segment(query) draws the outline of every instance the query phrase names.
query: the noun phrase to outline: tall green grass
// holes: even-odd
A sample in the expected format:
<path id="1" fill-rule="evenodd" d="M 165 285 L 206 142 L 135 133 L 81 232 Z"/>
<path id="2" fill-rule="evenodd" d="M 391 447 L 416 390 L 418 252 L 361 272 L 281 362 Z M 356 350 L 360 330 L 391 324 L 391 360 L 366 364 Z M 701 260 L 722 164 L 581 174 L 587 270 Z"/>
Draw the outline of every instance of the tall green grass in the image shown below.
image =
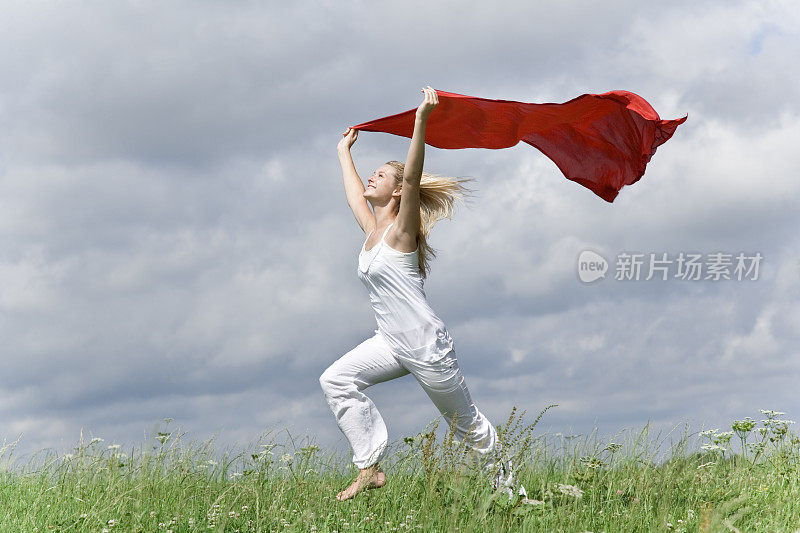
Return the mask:
<path id="1" fill-rule="evenodd" d="M 468 449 L 453 438 L 453 427 L 437 438 L 437 420 L 419 434 L 394 443 L 383 466 L 388 482 L 384 488 L 363 492 L 350 501 L 336 502 L 335 495 L 353 480 L 357 471 L 348 458 L 319 449 L 308 437 L 279 444 L 267 434 L 249 450 L 218 455 L 212 441 L 184 443 L 180 430 L 163 429 L 151 440 L 129 450 L 95 439 L 79 442 L 71 454 L 48 453 L 39 463 L 16 464 L 13 455 L 15 443 L 5 444 L 0 453 L 0 531 L 301 531 L 541 531 L 590 532 L 800 531 L 800 440 L 789 428 L 793 422 L 780 418 L 783 413 L 764 411 L 760 425 L 750 417 L 732 422 L 731 431 L 707 430 L 694 435 L 703 441 L 693 450 L 687 430 L 662 460 L 657 460 L 647 427 L 622 443 L 534 434 L 535 427 L 550 405 L 530 424 L 523 423 L 524 414 L 512 410 L 506 423 L 497 427 L 504 456 L 512 457 L 528 497 L 513 497 L 491 490 L 490 481 L 476 469 Z"/>

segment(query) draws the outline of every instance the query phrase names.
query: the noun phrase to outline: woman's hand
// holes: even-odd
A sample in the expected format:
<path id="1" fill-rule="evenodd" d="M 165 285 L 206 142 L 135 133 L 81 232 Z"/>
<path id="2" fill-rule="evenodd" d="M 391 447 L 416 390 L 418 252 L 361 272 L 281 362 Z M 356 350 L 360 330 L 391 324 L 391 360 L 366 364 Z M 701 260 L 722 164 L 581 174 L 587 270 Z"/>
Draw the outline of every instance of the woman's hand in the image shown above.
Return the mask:
<path id="1" fill-rule="evenodd" d="M 351 128 L 347 128 L 349 129 L 343 133 L 343 138 L 339 142 L 337 148 L 339 152 L 345 151 L 349 151 L 352 146 L 355 142 L 358 135 L 358 131 Z"/>
<path id="2" fill-rule="evenodd" d="M 428 115 L 432 112 L 439 102 L 437 93 L 431 86 L 427 86 L 421 90 L 424 94 L 424 99 L 418 108 L 416 114 L 417 117 L 423 119 L 427 119 Z"/>

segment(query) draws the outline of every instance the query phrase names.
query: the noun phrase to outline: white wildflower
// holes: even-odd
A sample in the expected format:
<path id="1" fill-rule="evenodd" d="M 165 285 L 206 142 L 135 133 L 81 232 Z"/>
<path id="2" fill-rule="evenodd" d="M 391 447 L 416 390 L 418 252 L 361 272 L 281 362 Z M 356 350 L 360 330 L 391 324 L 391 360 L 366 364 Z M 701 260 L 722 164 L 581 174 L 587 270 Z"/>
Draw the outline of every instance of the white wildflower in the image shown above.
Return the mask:
<path id="1" fill-rule="evenodd" d="M 577 498 L 582 498 L 584 491 L 572 485 L 556 483 L 556 488 L 563 494 L 570 495 Z"/>
<path id="2" fill-rule="evenodd" d="M 526 498 L 522 498 L 521 501 L 522 504 L 535 505 L 544 505 L 545 503 L 544 501 L 540 500 Z"/>

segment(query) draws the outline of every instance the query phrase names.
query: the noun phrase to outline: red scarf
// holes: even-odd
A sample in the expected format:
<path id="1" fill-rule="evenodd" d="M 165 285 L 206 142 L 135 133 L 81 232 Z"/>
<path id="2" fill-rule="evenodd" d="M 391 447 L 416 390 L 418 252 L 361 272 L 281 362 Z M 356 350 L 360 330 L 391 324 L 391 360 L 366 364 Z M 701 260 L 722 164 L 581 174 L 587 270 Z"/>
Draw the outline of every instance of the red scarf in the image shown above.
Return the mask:
<path id="1" fill-rule="evenodd" d="M 662 120 L 646 100 L 630 91 L 617 90 L 599 94 L 584 94 L 564 103 L 529 103 L 473 97 L 437 90 L 439 104 L 428 117 L 426 129 L 426 144 L 442 149 L 483 148 L 498 149 L 511 147 L 523 141 L 537 148 L 555 163 L 567 179 L 583 185 L 608 202 L 613 202 L 622 186 L 633 184 L 643 176 L 647 164 L 655 153 L 657 147 L 667 141 L 688 116 L 673 120 Z M 353 126 L 357 130 L 384 132 L 412 138 L 416 109 Z"/>

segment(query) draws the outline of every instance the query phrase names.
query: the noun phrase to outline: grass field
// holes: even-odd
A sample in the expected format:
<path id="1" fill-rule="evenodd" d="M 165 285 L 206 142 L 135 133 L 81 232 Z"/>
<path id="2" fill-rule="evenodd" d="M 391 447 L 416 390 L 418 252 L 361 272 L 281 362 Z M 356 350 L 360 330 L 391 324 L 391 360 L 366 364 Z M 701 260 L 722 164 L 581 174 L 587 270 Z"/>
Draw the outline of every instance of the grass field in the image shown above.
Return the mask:
<path id="1" fill-rule="evenodd" d="M 336 502 L 336 493 L 350 483 L 357 472 L 348 458 L 324 452 L 305 437 L 302 444 L 261 442 L 252 450 L 218 456 L 212 441 L 184 443 L 180 431 L 164 428 L 149 441 L 129 450 L 98 439 L 79 443 L 71 454 L 47 454 L 36 463 L 15 464 L 13 442 L 0 449 L 0 531 L 120 531 L 171 532 L 208 530 L 231 531 L 548 531 L 581 532 L 800 531 L 800 441 L 780 412 L 760 410 L 763 418 L 733 421 L 730 431 L 712 430 L 693 435 L 704 442 L 692 451 L 686 431 L 658 462 L 646 427 L 627 443 L 591 442 L 573 437 L 537 435 L 534 427 L 550 406 L 527 426 L 515 409 L 498 431 L 507 454 L 514 458 L 527 498 L 491 491 L 489 481 L 469 468 L 469 455 L 448 430 L 440 440 L 434 424 L 421 433 L 394 444 L 382 466 L 388 478 L 386 487 L 361 493 L 352 501 Z"/>

